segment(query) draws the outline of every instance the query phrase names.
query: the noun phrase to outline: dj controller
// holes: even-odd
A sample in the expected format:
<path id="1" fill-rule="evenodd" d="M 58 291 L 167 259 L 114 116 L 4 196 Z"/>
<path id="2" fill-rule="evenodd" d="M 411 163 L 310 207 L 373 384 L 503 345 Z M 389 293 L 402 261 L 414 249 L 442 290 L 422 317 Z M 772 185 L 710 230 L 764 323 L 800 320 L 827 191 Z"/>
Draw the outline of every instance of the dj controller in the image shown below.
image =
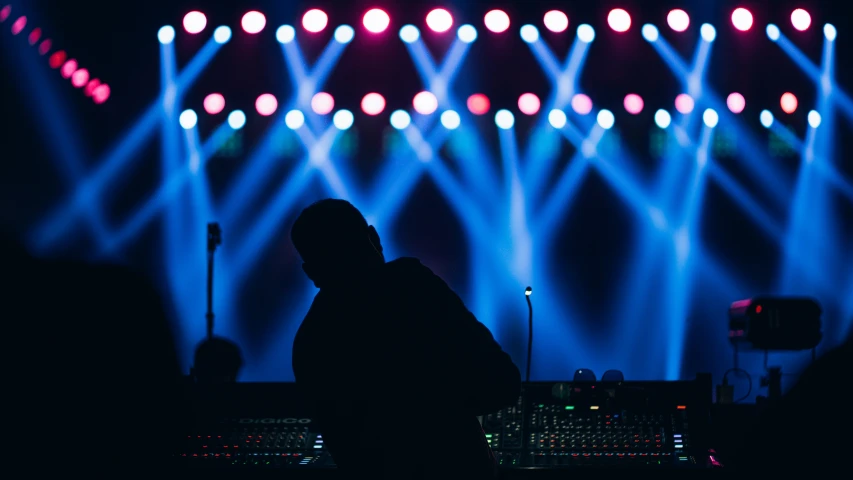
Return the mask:
<path id="1" fill-rule="evenodd" d="M 594 469 L 598 467 L 655 469 L 705 468 L 713 466 L 707 443 L 710 411 L 710 379 L 701 377 L 693 381 L 671 382 L 566 383 L 544 382 L 526 384 L 515 404 L 480 419 L 487 439 L 507 478 L 528 476 L 519 474 L 572 469 Z M 305 413 L 294 384 L 241 384 L 205 389 L 193 387 L 194 405 L 207 405 L 199 410 L 175 458 L 186 469 L 252 471 L 287 469 L 298 477 L 313 478 L 334 477 L 335 463 L 325 447 L 322 436 Z M 215 397 L 215 402 L 204 401 Z"/>

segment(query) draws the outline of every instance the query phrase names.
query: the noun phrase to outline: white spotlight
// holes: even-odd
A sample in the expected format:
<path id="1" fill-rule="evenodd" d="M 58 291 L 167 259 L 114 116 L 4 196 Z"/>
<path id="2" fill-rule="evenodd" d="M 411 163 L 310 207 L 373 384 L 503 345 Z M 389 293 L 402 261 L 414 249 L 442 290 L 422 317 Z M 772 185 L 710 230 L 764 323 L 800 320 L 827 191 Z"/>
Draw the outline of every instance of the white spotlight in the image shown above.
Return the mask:
<path id="1" fill-rule="evenodd" d="M 285 124 L 288 128 L 292 130 L 296 130 L 300 128 L 304 125 L 305 119 L 304 115 L 301 111 L 297 110 L 291 110 L 286 114 L 285 119 Z"/>
<path id="2" fill-rule="evenodd" d="M 548 116 L 548 120 L 551 126 L 556 129 L 561 129 L 566 126 L 567 120 L 567 115 L 561 110 L 555 109 L 550 111 Z"/>
<path id="3" fill-rule="evenodd" d="M 514 124 L 514 117 L 510 110 L 502 109 L 496 112 L 495 118 L 495 122 L 498 127 L 505 130 L 512 128 Z"/>
<path id="4" fill-rule="evenodd" d="M 603 129 L 608 130 L 614 126 L 615 120 L 613 113 L 608 110 L 604 109 L 598 112 L 597 118 L 597 122 Z"/>
<path id="5" fill-rule="evenodd" d="M 535 26 L 527 24 L 521 27 L 520 32 L 521 38 L 527 43 L 533 43 L 539 40 L 539 34 L 538 30 Z"/>
<path id="6" fill-rule="evenodd" d="M 718 113 L 714 110 L 709 108 L 704 111 L 703 116 L 703 121 L 706 126 L 710 128 L 714 128 L 717 126 L 719 119 Z"/>
<path id="7" fill-rule="evenodd" d="M 659 109 L 655 114 L 654 119 L 655 123 L 659 128 L 664 129 L 668 128 L 671 123 L 671 116 L 667 110 Z"/>
<path id="8" fill-rule="evenodd" d="M 659 36 L 659 31 L 656 26 L 649 24 L 645 24 L 642 28 L 641 32 L 643 37 L 649 42 L 654 42 L 658 40 Z"/>
<path id="9" fill-rule="evenodd" d="M 821 122 L 821 115 L 816 111 L 813 110 L 809 112 L 807 117 L 809 125 L 813 128 L 818 128 Z"/>
<path id="10" fill-rule="evenodd" d="M 213 37 L 215 42 L 219 44 L 225 44 L 231 39 L 232 33 L 230 28 L 226 26 L 218 26 L 214 31 Z"/>
<path id="11" fill-rule="evenodd" d="M 347 130 L 353 125 L 354 119 L 353 115 L 350 111 L 346 110 L 340 110 L 334 114 L 333 119 L 333 125 L 340 130 Z"/>
<path id="12" fill-rule="evenodd" d="M 418 40 L 419 36 L 420 36 L 418 28 L 413 25 L 404 25 L 400 30 L 399 35 L 401 39 L 404 43 L 413 43 Z"/>
<path id="13" fill-rule="evenodd" d="M 586 24 L 582 24 L 578 26 L 577 32 L 577 36 L 579 40 L 586 43 L 590 43 L 594 40 L 595 36 L 595 32 L 592 26 Z"/>
<path id="14" fill-rule="evenodd" d="M 774 118 L 771 112 L 767 110 L 763 110 L 760 114 L 760 123 L 766 128 L 770 128 L 774 122 Z"/>
<path id="15" fill-rule="evenodd" d="M 705 23 L 700 28 L 700 34 L 703 40 L 707 42 L 713 42 L 716 37 L 716 29 L 712 25 Z"/>
<path id="16" fill-rule="evenodd" d="M 440 119 L 441 124 L 448 130 L 454 130 L 459 127 L 461 123 L 461 119 L 458 113 L 452 110 L 447 110 L 441 114 Z"/>
<path id="17" fill-rule="evenodd" d="M 276 31 L 276 38 L 279 43 L 283 44 L 287 44 L 291 42 L 295 39 L 295 30 L 293 26 L 287 25 L 281 25 Z"/>
<path id="18" fill-rule="evenodd" d="M 768 24 L 766 28 L 766 33 L 769 39 L 774 42 L 779 39 L 781 34 L 779 28 L 774 24 Z"/>
<path id="19" fill-rule="evenodd" d="M 836 39 L 837 35 L 837 31 L 833 24 L 826 24 L 824 27 L 824 34 L 827 40 L 832 41 Z"/>
<path id="20" fill-rule="evenodd" d="M 476 40 L 478 35 L 475 27 L 466 23 L 465 25 L 460 26 L 457 32 L 457 36 L 459 40 L 465 43 L 471 43 Z"/>
<path id="21" fill-rule="evenodd" d="M 189 109 L 182 112 L 179 117 L 179 122 L 181 127 L 188 130 L 193 128 L 196 126 L 198 118 L 196 113 L 193 110 Z"/>
<path id="22" fill-rule="evenodd" d="M 390 123 L 392 127 L 398 130 L 402 130 L 406 128 L 410 125 L 411 121 L 411 117 L 406 111 L 402 110 L 396 110 L 391 114 L 390 119 Z"/>
<path id="23" fill-rule="evenodd" d="M 244 113 L 240 110 L 235 110 L 230 113 L 227 119 L 228 124 L 232 129 L 237 130 L 243 127 L 246 121 L 246 117 Z"/>
<path id="24" fill-rule="evenodd" d="M 343 44 L 347 44 L 353 40 L 355 32 L 351 26 L 347 25 L 341 25 L 336 28 L 334 35 L 335 40 L 339 43 Z"/>
<path id="25" fill-rule="evenodd" d="M 157 35 L 158 39 L 161 44 L 169 44 L 173 42 L 175 37 L 175 29 L 171 26 L 166 25 L 160 28 Z"/>

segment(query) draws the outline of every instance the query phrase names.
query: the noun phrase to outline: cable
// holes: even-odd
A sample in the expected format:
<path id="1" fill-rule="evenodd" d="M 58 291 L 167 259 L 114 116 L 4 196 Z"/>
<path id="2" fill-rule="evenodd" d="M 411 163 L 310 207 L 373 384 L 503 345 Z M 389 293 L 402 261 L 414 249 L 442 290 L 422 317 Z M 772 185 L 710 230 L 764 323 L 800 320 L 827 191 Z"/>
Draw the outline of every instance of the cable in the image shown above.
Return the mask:
<path id="1" fill-rule="evenodd" d="M 529 313 L 528 323 L 529 325 L 527 354 L 526 373 L 526 383 L 530 382 L 531 363 L 532 357 L 533 333 L 533 310 L 530 296 L 532 292 L 532 288 L 529 285 L 525 290 L 525 296 L 528 307 Z"/>
<path id="2" fill-rule="evenodd" d="M 726 385 L 728 384 L 727 378 L 730 373 L 739 373 L 746 377 L 748 381 L 748 390 L 746 394 L 742 397 L 733 401 L 733 403 L 739 403 L 747 399 L 751 394 L 753 386 L 751 375 L 747 371 L 743 369 L 738 367 L 734 367 L 726 371 L 723 376 L 723 384 Z"/>

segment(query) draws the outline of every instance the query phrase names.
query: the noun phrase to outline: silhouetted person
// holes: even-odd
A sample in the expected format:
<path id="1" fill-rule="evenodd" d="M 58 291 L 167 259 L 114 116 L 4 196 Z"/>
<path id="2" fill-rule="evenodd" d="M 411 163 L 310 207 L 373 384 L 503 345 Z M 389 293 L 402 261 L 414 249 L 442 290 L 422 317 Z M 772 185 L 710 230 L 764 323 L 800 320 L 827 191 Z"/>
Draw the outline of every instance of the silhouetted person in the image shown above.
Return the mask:
<path id="1" fill-rule="evenodd" d="M 320 290 L 293 341 L 293 367 L 296 383 L 305 396 L 326 445 L 340 469 L 356 478 L 419 479 L 446 477 L 473 479 L 495 478 L 497 465 L 476 416 L 491 413 L 515 403 L 520 393 L 520 372 L 486 327 L 479 322 L 447 284 L 416 259 L 402 258 L 386 263 L 379 235 L 354 206 L 343 200 L 326 199 L 305 208 L 292 227 L 291 238 L 304 262 L 303 270 Z"/>
<path id="2" fill-rule="evenodd" d="M 213 337 L 204 340 L 197 348 L 195 352 L 192 373 L 194 380 L 200 383 L 213 384 L 231 383 L 236 382 L 243 363 L 242 354 L 238 346 L 230 340 L 220 337 Z"/>
<path id="3" fill-rule="evenodd" d="M 169 466 L 179 434 L 180 373 L 169 325 L 157 294 L 143 278 L 122 267 L 89 265 L 60 261 L 43 261 L 32 258 L 21 248 L 7 237 L 0 255 L 0 275 L 3 279 L 3 337 L 4 387 L 5 429 L 15 434 L 10 458 L 34 471 L 63 470 L 124 476 L 128 473 L 161 472 Z"/>

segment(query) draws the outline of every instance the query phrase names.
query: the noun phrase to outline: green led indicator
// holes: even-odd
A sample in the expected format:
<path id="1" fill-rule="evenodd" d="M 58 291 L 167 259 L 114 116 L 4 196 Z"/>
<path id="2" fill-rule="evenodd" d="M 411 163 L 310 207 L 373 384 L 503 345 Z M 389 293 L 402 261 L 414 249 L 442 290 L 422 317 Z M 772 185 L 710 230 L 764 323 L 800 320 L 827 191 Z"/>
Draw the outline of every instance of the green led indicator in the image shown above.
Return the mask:
<path id="1" fill-rule="evenodd" d="M 565 409 L 568 410 L 574 410 L 575 407 L 573 406 L 566 406 Z"/>
<path id="2" fill-rule="evenodd" d="M 492 438 L 493 435 L 491 434 L 486 434 L 485 436 L 488 438 Z"/>
<path id="3" fill-rule="evenodd" d="M 544 404 L 539 404 L 539 408 L 543 408 L 544 406 Z"/>

